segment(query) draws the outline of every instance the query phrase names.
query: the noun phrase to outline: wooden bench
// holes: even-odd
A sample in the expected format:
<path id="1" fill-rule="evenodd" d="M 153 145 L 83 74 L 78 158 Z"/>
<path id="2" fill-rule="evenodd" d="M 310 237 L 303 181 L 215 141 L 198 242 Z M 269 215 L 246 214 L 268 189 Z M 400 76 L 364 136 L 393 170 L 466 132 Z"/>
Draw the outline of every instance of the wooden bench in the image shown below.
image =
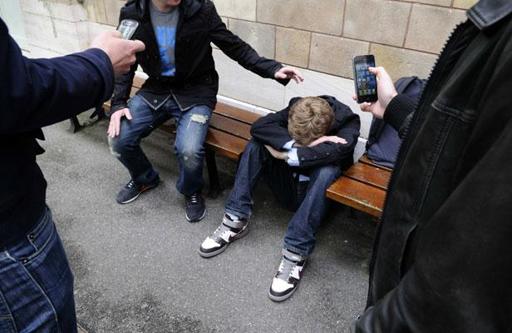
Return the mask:
<path id="1" fill-rule="evenodd" d="M 238 161 L 247 143 L 251 139 L 250 130 L 252 124 L 262 115 L 218 102 L 211 119 L 205 145 L 206 153 L 206 161 L 210 185 L 210 192 L 215 197 L 220 190 L 220 186 L 216 161 L 216 155 L 221 155 L 233 160 Z M 335 201 L 378 218 L 381 216 L 391 171 L 390 169 L 377 166 L 364 156 L 344 173 L 329 188 L 326 193 L 327 197 Z M 135 94 L 145 80 L 136 76 L 134 80 L 131 95 Z M 173 133 L 174 129 L 168 126 L 163 126 L 162 129 Z M 111 104 L 107 101 L 103 107 L 108 110 Z"/>

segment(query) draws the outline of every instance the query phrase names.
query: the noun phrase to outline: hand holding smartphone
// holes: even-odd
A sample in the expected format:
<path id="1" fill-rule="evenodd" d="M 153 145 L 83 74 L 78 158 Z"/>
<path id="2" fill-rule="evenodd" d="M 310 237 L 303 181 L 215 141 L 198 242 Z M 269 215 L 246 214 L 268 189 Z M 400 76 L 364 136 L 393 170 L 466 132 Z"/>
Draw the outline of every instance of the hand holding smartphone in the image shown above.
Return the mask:
<path id="1" fill-rule="evenodd" d="M 377 89 L 377 80 L 375 75 L 368 70 L 369 67 L 375 67 L 375 59 L 373 55 L 355 56 L 353 60 L 354 79 L 355 87 L 357 98 L 357 103 L 370 102 L 374 102 L 378 100 Z"/>
<path id="2" fill-rule="evenodd" d="M 135 20 L 129 19 L 125 19 L 123 20 L 122 20 L 117 28 L 117 29 L 121 34 L 123 39 L 130 40 L 133 36 L 135 32 L 139 25 L 139 23 Z"/>

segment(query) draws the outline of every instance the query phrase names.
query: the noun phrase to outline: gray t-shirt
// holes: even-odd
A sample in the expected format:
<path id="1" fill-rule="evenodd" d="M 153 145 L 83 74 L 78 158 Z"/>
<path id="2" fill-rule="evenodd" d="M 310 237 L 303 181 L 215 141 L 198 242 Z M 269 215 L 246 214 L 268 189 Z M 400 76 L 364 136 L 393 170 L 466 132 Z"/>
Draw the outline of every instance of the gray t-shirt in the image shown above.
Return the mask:
<path id="1" fill-rule="evenodd" d="M 176 30 L 179 18 L 179 13 L 178 6 L 169 12 L 162 12 L 158 10 L 150 0 L 151 5 L 150 8 L 150 15 L 158 46 L 161 62 L 161 76 L 175 76 L 176 71 L 175 58 Z"/>

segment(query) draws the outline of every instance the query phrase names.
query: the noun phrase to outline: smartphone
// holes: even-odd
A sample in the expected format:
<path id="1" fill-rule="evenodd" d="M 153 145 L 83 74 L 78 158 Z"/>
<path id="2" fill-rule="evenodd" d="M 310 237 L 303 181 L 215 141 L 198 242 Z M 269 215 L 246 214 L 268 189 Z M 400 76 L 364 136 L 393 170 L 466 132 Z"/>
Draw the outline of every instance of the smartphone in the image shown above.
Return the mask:
<path id="1" fill-rule="evenodd" d="M 117 28 L 117 32 L 118 31 L 122 34 L 122 38 L 128 40 L 130 40 L 133 36 L 135 32 L 139 25 L 139 24 L 136 20 L 130 19 L 125 19 L 123 20 L 122 20 Z"/>
<path id="2" fill-rule="evenodd" d="M 375 59 L 373 55 L 363 55 L 354 57 L 353 62 L 354 77 L 355 87 L 357 98 L 357 103 L 370 102 L 374 102 L 378 100 L 377 89 L 377 83 L 376 76 L 367 69 L 370 67 L 375 67 Z"/>

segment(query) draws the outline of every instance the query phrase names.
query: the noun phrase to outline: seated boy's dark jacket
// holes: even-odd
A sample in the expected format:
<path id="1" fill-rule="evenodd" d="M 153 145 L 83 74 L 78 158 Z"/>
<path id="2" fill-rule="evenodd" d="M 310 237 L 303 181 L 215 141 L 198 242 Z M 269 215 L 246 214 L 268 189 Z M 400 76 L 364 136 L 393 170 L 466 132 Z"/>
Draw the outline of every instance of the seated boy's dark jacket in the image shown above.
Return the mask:
<path id="1" fill-rule="evenodd" d="M 358 140 L 360 127 L 360 120 L 358 115 L 353 113 L 350 108 L 331 96 L 319 96 L 327 101 L 334 111 L 335 119 L 330 129 L 326 135 L 331 136 L 335 135 L 346 140 L 348 144 L 338 144 L 330 142 L 322 143 L 312 147 L 299 147 L 297 151 L 301 168 L 307 168 L 330 164 L 339 164 L 343 169 L 353 164 L 353 153 Z M 252 125 L 251 132 L 253 138 L 262 143 L 267 144 L 278 150 L 282 150 L 284 145 L 292 139 L 288 131 L 288 120 L 289 110 L 292 105 L 300 99 L 298 97 L 290 100 L 288 107 L 281 111 L 275 113 L 271 113 L 259 119 Z"/>
<path id="2" fill-rule="evenodd" d="M 127 107 L 127 101 L 129 97 L 136 68 L 139 64 L 145 73 L 149 76 L 139 93 L 152 103 L 153 107 L 160 106 L 171 93 L 183 110 L 194 105 L 205 105 L 215 108 L 219 77 L 215 69 L 211 43 L 213 43 L 228 56 L 247 69 L 265 78 L 274 78 L 274 74 L 283 67 L 279 62 L 259 56 L 253 48 L 228 30 L 218 14 L 212 0 L 182 0 L 179 8 L 180 14 L 176 35 L 175 56 L 176 74 L 173 78 L 160 75 L 162 70 L 159 50 L 149 14 L 149 0 L 130 0 L 120 11 L 120 21 L 124 19 L 133 19 L 141 23 L 132 38 L 145 42 L 146 50 L 137 54 L 137 62 L 128 73 L 117 77 L 114 92 L 111 103 L 111 110 L 115 111 Z M 276 80 L 283 84 L 287 84 L 290 80 Z"/>

